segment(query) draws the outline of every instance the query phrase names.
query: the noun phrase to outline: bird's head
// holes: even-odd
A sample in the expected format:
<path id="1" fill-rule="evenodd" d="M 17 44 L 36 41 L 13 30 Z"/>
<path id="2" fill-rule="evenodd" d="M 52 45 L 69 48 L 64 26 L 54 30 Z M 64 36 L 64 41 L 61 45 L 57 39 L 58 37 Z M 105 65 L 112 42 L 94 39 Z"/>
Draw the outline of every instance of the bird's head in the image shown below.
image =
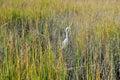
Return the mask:
<path id="1" fill-rule="evenodd" d="M 70 27 L 66 27 L 65 31 L 68 32 L 70 31 Z"/>
<path id="2" fill-rule="evenodd" d="M 70 28 L 72 24 L 71 22 L 69 25 L 69 26 L 66 27 L 65 32 L 69 32 L 71 28 Z"/>

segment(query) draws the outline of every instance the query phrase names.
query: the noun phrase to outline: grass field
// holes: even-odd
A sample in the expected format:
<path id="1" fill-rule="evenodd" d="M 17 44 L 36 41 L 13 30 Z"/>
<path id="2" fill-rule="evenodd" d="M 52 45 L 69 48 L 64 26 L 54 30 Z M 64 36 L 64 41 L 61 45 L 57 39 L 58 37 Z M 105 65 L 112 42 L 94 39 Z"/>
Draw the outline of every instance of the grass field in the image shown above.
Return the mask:
<path id="1" fill-rule="evenodd" d="M 118 0 L 61 0 L 0 0 L 0 80 L 116 80 L 120 79 L 120 1 Z M 61 45 L 65 37 L 65 28 L 70 25 L 69 39 L 69 43 L 66 49 L 62 50 Z"/>

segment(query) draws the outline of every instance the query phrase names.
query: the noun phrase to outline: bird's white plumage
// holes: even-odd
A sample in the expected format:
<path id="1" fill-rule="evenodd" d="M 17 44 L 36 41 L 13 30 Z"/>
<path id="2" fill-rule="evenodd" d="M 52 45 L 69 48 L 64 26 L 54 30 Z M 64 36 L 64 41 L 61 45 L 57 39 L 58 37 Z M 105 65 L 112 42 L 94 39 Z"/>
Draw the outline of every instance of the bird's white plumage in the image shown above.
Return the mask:
<path id="1" fill-rule="evenodd" d="M 62 44 L 62 49 L 66 48 L 66 47 L 68 44 L 68 39 L 65 39 Z"/>
<path id="2" fill-rule="evenodd" d="M 65 30 L 66 34 L 66 37 L 62 43 L 62 49 L 66 48 L 68 44 L 68 33 L 70 28 L 68 26 Z"/>

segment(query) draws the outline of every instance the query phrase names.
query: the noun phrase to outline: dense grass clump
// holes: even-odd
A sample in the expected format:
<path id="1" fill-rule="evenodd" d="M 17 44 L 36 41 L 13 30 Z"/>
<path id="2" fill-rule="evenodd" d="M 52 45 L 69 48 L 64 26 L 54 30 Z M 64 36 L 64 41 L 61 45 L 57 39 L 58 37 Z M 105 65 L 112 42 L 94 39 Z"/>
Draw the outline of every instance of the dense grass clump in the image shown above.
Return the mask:
<path id="1" fill-rule="evenodd" d="M 97 1 L 91 0 L 87 1 L 83 0 L 43 0 L 1 0 L 0 3 L 0 80 L 8 80 L 6 79 L 15 80 L 116 80 L 120 79 L 120 74 L 119 70 L 120 66 L 120 5 L 120 1 L 115 0 Z M 61 45 L 65 37 L 65 28 L 70 25 L 71 29 L 69 33 L 69 43 L 66 49 L 62 50 Z"/>

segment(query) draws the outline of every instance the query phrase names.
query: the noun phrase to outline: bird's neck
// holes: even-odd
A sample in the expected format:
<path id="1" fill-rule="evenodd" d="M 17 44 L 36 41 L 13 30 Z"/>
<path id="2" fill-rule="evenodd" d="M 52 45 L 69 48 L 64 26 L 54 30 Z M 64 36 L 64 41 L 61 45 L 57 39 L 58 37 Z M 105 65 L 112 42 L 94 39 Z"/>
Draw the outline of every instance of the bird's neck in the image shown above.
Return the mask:
<path id="1" fill-rule="evenodd" d="M 66 30 L 66 39 L 68 39 L 68 32 Z"/>

